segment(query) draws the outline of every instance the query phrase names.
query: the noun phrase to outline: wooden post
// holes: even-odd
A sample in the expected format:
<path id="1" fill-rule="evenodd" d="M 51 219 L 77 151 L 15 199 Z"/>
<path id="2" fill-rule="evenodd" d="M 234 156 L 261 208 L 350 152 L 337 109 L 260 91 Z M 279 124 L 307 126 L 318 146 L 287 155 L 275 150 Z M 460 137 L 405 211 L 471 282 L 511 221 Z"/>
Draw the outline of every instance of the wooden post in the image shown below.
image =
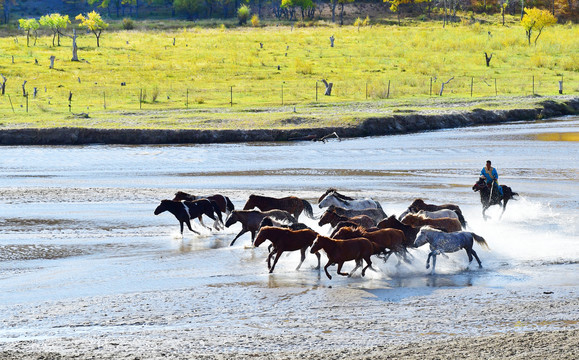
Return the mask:
<path id="1" fill-rule="evenodd" d="M 430 96 L 432 96 L 432 89 L 433 81 L 432 77 L 430 77 Z"/>
<path id="2" fill-rule="evenodd" d="M 334 43 L 335 39 L 334 35 L 333 35 L 329 38 L 331 42 L 331 47 L 334 47 Z"/>
<path id="3" fill-rule="evenodd" d="M 12 103 L 10 95 L 8 95 L 8 96 L 10 103 L 13 113 L 15 113 L 14 106 L 13 108 L 13 103 Z"/>
<path id="4" fill-rule="evenodd" d="M 473 77 L 471 77 L 471 98 L 473 95 Z"/>
<path id="5" fill-rule="evenodd" d="M 72 97 L 72 93 L 73 92 L 69 91 L 69 95 L 68 99 L 69 105 L 68 104 L 69 110 L 70 113 L 71 111 L 71 105 Z"/>
<path id="6" fill-rule="evenodd" d="M 49 69 L 53 69 L 54 67 L 55 56 L 54 55 L 50 57 L 50 64 Z"/>
<path id="7" fill-rule="evenodd" d="M 3 81 L 0 87 L 1 96 L 5 94 L 5 90 L 7 79 L 3 74 L 0 74 L 0 77 L 1 75 Z"/>
<path id="8" fill-rule="evenodd" d="M 142 96 L 143 92 L 141 88 L 140 90 L 139 101 L 139 108 L 142 109 L 142 98 L 143 94 Z"/>
<path id="9" fill-rule="evenodd" d="M 323 95 L 330 96 L 331 96 L 332 86 L 333 88 L 333 83 L 329 83 L 324 79 L 322 79 L 322 81 L 324 84 L 326 88 L 325 94 Z"/>
<path id="10" fill-rule="evenodd" d="M 368 98 L 368 83 L 366 80 L 365 95 L 366 101 Z"/>
<path id="11" fill-rule="evenodd" d="M 561 80 L 557 83 L 559 83 L 559 94 L 563 94 L 563 75 L 561 75 Z"/>
<path id="12" fill-rule="evenodd" d="M 441 88 L 440 91 L 439 96 L 442 96 L 443 94 L 444 86 L 450 82 L 455 77 L 451 77 L 448 81 L 444 82 L 441 84 Z"/>
<path id="13" fill-rule="evenodd" d="M 77 53 L 78 47 L 76 41 L 76 37 L 77 37 L 76 33 L 76 29 L 73 29 L 72 46 L 72 57 L 71 61 L 79 61 Z"/>
<path id="14" fill-rule="evenodd" d="M 389 98 L 390 88 L 390 79 L 388 82 L 387 95 L 387 99 Z"/>
<path id="15" fill-rule="evenodd" d="M 493 54 L 492 52 L 490 56 L 488 56 L 486 52 L 484 52 L 486 64 L 487 68 L 488 67 L 490 66 L 490 62 L 492 58 Z"/>
<path id="16" fill-rule="evenodd" d="M 233 88 L 231 85 L 230 90 L 230 104 L 231 108 L 233 104 L 233 93 L 232 88 Z"/>
<path id="17" fill-rule="evenodd" d="M 188 108 L 189 103 L 188 98 L 189 100 L 189 91 L 187 87 L 186 94 L 186 107 L 188 110 L 189 106 Z"/>
<path id="18" fill-rule="evenodd" d="M 28 113 L 28 107 L 29 109 L 28 102 L 28 94 L 25 96 L 26 100 L 26 113 Z"/>
<path id="19" fill-rule="evenodd" d="M 27 95 L 25 87 L 26 83 L 28 82 L 25 80 L 22 85 L 23 96 L 26 96 Z"/>

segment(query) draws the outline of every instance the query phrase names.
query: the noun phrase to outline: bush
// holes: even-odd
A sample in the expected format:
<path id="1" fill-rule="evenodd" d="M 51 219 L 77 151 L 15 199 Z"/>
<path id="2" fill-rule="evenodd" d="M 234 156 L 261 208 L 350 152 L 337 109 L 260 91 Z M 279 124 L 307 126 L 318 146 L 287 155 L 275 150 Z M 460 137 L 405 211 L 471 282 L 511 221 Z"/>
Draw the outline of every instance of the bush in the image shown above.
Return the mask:
<path id="1" fill-rule="evenodd" d="M 244 5 L 240 6 L 237 12 L 237 16 L 239 21 L 239 25 L 243 25 L 246 24 L 249 19 L 250 13 L 250 9 L 247 5 Z"/>
<path id="2" fill-rule="evenodd" d="M 122 23 L 122 25 L 123 29 L 127 30 L 131 30 L 134 29 L 135 25 L 133 20 L 130 18 L 123 18 Z"/>
<path id="3" fill-rule="evenodd" d="M 258 15 L 256 14 L 254 14 L 251 18 L 251 23 L 253 27 L 259 27 L 260 25 L 260 20 Z"/>

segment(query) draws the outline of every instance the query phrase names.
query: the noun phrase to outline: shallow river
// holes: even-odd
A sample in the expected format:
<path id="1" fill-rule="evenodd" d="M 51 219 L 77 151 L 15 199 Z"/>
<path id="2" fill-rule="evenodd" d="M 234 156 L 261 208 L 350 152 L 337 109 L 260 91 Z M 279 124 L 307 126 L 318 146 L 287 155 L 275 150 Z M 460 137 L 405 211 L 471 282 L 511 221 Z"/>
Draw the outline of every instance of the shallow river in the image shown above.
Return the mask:
<path id="1" fill-rule="evenodd" d="M 579 220 L 579 117 L 569 117 L 550 121 L 474 127 L 404 135 L 312 142 L 153 146 L 0 147 L 0 305 L 22 304 L 93 296 L 182 289 L 231 284 L 258 284 L 269 288 L 328 286 L 379 289 L 441 287 L 532 285 L 540 283 L 555 286 L 578 285 L 579 239 L 577 235 Z M 394 256 L 386 264 L 376 261 L 378 272 L 350 278 L 334 277 L 331 281 L 314 269 L 314 257 L 310 256 L 300 271 L 296 272 L 298 254 L 282 257 L 273 275 L 268 274 L 265 262 L 266 247 L 250 248 L 250 234 L 243 235 L 232 248 L 228 244 L 241 228 L 239 224 L 218 232 L 209 232 L 196 225 L 202 237 L 186 231 L 180 238 L 177 220 L 168 212 L 155 217 L 153 211 L 161 199 L 171 198 L 178 189 L 197 194 L 225 193 L 239 209 L 251 193 L 273 196 L 295 195 L 309 199 L 318 215 L 317 199 L 329 186 L 354 197 L 370 197 L 379 201 L 387 214 L 400 214 L 414 198 L 420 197 L 431 203 L 456 203 L 462 207 L 471 230 L 486 238 L 490 252 L 474 245 L 484 266 L 481 270 L 473 263 L 469 268 L 465 252 L 449 254 L 449 258 L 439 257 L 436 276 L 428 276 L 425 267 L 427 247 L 412 251 L 414 263 L 397 266 Z M 491 159 L 499 172 L 501 182 L 520 194 L 518 200 L 510 202 L 502 219 L 496 206 L 487 212 L 492 218 L 483 222 L 479 195 L 470 190 L 487 159 Z M 326 235 L 329 229 L 302 215 L 300 219 Z M 8 336 L 8 330 L 0 328 L 0 336 Z"/>

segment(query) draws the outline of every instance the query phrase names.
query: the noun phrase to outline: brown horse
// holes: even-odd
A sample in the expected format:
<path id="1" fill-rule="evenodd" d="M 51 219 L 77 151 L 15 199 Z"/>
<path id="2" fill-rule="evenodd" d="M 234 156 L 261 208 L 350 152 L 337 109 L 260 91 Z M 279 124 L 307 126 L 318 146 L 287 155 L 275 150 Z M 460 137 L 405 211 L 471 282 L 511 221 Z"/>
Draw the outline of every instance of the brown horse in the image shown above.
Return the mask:
<path id="1" fill-rule="evenodd" d="M 408 225 L 404 224 L 397 219 L 395 215 L 391 215 L 390 217 L 379 222 L 377 226 L 378 228 L 383 229 L 391 228 L 400 230 L 404 232 L 405 237 L 405 241 L 404 246 L 407 247 L 414 247 L 414 243 L 417 235 L 420 230 L 420 227 L 415 227 Z"/>
<path id="2" fill-rule="evenodd" d="M 430 226 L 436 229 L 446 232 L 450 232 L 461 231 L 462 227 L 460 221 L 456 219 L 452 218 L 448 218 L 432 219 L 427 218 L 413 214 L 408 214 L 403 218 L 401 222 L 407 225 L 415 227 Z"/>
<path id="3" fill-rule="evenodd" d="M 256 210 L 233 210 L 226 221 L 225 226 L 228 227 L 239 221 L 242 225 L 242 229 L 232 241 L 230 244 L 231 247 L 238 238 L 246 232 L 251 232 L 252 243 L 258 230 L 260 224 L 265 217 L 269 217 L 290 223 L 295 223 L 298 221 L 289 213 L 282 210 L 272 210 L 263 212 Z"/>
<path id="4" fill-rule="evenodd" d="M 197 196 L 186 193 L 187 192 L 178 191 L 172 201 L 184 201 L 182 200 L 191 201 L 203 199 L 207 199 L 216 203 L 221 213 L 228 215 L 232 211 L 234 210 L 234 206 L 230 199 L 226 196 L 219 194 L 208 196 Z"/>
<path id="5" fill-rule="evenodd" d="M 281 198 L 276 198 L 263 196 L 252 194 L 247 201 L 243 209 L 244 210 L 249 210 L 255 208 L 257 208 L 262 211 L 266 211 L 278 209 L 286 211 L 291 214 L 298 220 L 300 214 L 304 211 L 309 218 L 314 219 L 313 211 L 310 203 L 306 200 L 293 196 Z"/>
<path id="6" fill-rule="evenodd" d="M 459 218 L 462 227 L 465 228 L 467 224 L 465 220 L 461 210 L 458 205 L 452 204 L 435 205 L 433 204 L 427 204 L 421 199 L 419 198 L 414 200 L 408 208 L 407 212 L 403 213 L 399 218 L 400 220 L 408 213 L 415 213 L 421 210 L 430 211 L 435 211 L 445 209 L 449 209 L 455 211 Z"/>
<path id="7" fill-rule="evenodd" d="M 372 243 L 367 238 L 357 238 L 345 240 L 335 240 L 318 234 L 310 251 L 311 253 L 315 253 L 322 249 L 325 251 L 328 257 L 328 262 L 324 268 L 326 274 L 329 279 L 333 279 L 332 278 L 328 271 L 328 267 L 333 264 L 338 264 L 337 272 L 339 275 L 346 276 L 351 276 L 357 268 L 361 266 L 362 260 L 366 261 L 367 266 L 362 269 L 362 276 L 364 276 L 366 268 L 371 268 L 372 263 L 370 258 L 374 250 Z M 357 265 L 350 274 L 340 272 L 345 261 L 350 261 L 355 260 Z"/>
<path id="8" fill-rule="evenodd" d="M 350 218 L 350 217 L 339 215 L 334 211 L 326 210 L 322 215 L 318 223 L 319 227 L 329 223 L 332 227 L 336 227 L 339 222 L 349 221 L 357 224 L 363 227 L 367 228 L 375 226 L 376 222 L 370 217 L 366 215 L 358 215 Z"/>
<path id="9" fill-rule="evenodd" d="M 360 215 L 366 215 L 373 219 L 374 222 L 377 223 L 388 216 L 386 214 L 382 209 L 374 208 L 369 208 L 358 210 L 351 209 L 347 209 L 333 205 L 330 205 L 326 211 L 333 211 L 339 215 L 349 217 L 349 218 Z"/>
<path id="10" fill-rule="evenodd" d="M 276 264 L 284 251 L 295 251 L 300 250 L 301 254 L 301 259 L 295 271 L 298 271 L 305 259 L 307 248 L 311 246 L 318 234 L 314 231 L 310 229 L 294 230 L 284 228 L 269 226 L 263 226 L 257 235 L 254 244 L 257 247 L 266 240 L 270 240 L 273 245 L 273 249 L 269 254 L 267 260 L 269 273 L 273 272 Z M 316 253 L 318 260 L 317 270 L 320 268 L 320 254 Z M 274 260 L 273 265 L 270 264 L 274 254 L 276 255 Z"/>
<path id="11" fill-rule="evenodd" d="M 396 229 L 381 229 L 373 231 L 367 231 L 364 229 L 359 227 L 355 228 L 348 227 L 344 227 L 338 231 L 334 237 L 336 239 L 340 239 L 344 240 L 361 237 L 366 238 L 372 242 L 374 246 L 374 255 L 378 255 L 383 254 L 385 263 L 389 256 L 394 252 L 398 257 L 403 256 L 405 260 L 407 251 L 405 245 L 406 240 L 403 231 Z"/>

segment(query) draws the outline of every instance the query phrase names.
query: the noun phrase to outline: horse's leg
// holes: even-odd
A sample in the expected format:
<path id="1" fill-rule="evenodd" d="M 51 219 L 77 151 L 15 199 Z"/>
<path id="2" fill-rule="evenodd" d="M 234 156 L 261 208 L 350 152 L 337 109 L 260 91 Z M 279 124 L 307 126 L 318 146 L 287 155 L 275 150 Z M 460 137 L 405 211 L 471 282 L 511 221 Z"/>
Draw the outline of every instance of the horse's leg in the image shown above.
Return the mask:
<path id="1" fill-rule="evenodd" d="M 267 260 L 266 260 L 268 265 L 268 269 L 271 269 L 271 259 L 273 256 L 277 251 L 275 248 L 269 253 Z"/>
<path id="2" fill-rule="evenodd" d="M 195 230 L 192 229 L 191 224 L 188 218 L 184 223 L 186 224 L 189 230 L 198 235 L 200 235 L 200 233 Z M 181 222 L 181 235 L 183 235 L 183 222 Z"/>
<path id="3" fill-rule="evenodd" d="M 328 271 L 328 267 L 333 263 L 329 260 L 327 264 L 325 265 L 324 269 L 327 276 L 331 281 L 332 277 L 329 273 Z"/>
<path id="4" fill-rule="evenodd" d="M 276 264 L 280 257 L 283 252 L 284 251 L 280 251 L 276 253 L 276 256 L 272 265 L 269 271 L 269 273 L 272 273 L 274 270 Z"/>
<path id="5" fill-rule="evenodd" d="M 362 275 L 364 278 L 366 269 L 370 268 L 372 271 L 377 272 L 377 270 L 372 267 L 372 264 L 370 256 L 367 256 L 368 257 L 364 258 L 365 262 L 366 260 L 367 266 L 362 269 Z"/>
<path id="6" fill-rule="evenodd" d="M 318 264 L 316 268 L 314 269 L 320 270 L 321 266 L 321 254 L 320 256 L 319 252 L 316 252 L 315 254 L 317 258 L 318 262 Z"/>
<path id="7" fill-rule="evenodd" d="M 432 256 L 432 268 L 431 275 L 434 275 L 435 274 L 436 258 L 436 254 L 435 252 Z"/>
<path id="8" fill-rule="evenodd" d="M 342 275 L 346 275 L 349 277 L 351 277 L 357 269 L 361 267 L 363 265 L 361 259 L 357 259 L 356 261 L 356 265 L 354 269 L 348 274 L 344 273 L 345 274 L 340 273 L 341 265 L 342 267 L 343 263 L 340 263 L 338 266 L 338 274 Z"/>
<path id="9" fill-rule="evenodd" d="M 384 263 L 388 260 L 392 253 L 391 249 L 390 251 L 384 251 L 384 257 L 383 259 Z"/>
<path id="10" fill-rule="evenodd" d="M 300 262 L 297 267 L 296 270 L 297 271 L 299 270 L 301 266 L 305 259 L 306 255 L 307 246 L 300 250 L 301 252 L 301 258 Z"/>
<path id="11" fill-rule="evenodd" d="M 429 269 L 430 267 L 430 258 L 434 255 L 435 251 L 431 251 L 428 255 L 426 263 L 426 269 Z"/>
<path id="12" fill-rule="evenodd" d="M 482 264 L 476 252 L 472 249 L 471 248 L 471 252 L 473 256 L 474 256 L 477 261 L 479 265 L 479 268 L 482 268 Z"/>
<path id="13" fill-rule="evenodd" d="M 231 247 L 234 243 L 240 236 L 249 231 L 250 230 L 248 230 L 244 228 L 245 229 L 242 229 L 232 241 L 230 244 Z"/>
<path id="14" fill-rule="evenodd" d="M 509 199 L 503 199 L 502 211 L 499 219 L 502 219 L 502 217 L 506 209 L 507 204 L 508 200 Z"/>
<path id="15" fill-rule="evenodd" d="M 201 225 L 207 229 L 211 231 L 212 229 L 204 224 L 203 221 L 202 217 L 203 215 L 202 213 L 199 217 L 198 215 L 198 219 Z"/>

